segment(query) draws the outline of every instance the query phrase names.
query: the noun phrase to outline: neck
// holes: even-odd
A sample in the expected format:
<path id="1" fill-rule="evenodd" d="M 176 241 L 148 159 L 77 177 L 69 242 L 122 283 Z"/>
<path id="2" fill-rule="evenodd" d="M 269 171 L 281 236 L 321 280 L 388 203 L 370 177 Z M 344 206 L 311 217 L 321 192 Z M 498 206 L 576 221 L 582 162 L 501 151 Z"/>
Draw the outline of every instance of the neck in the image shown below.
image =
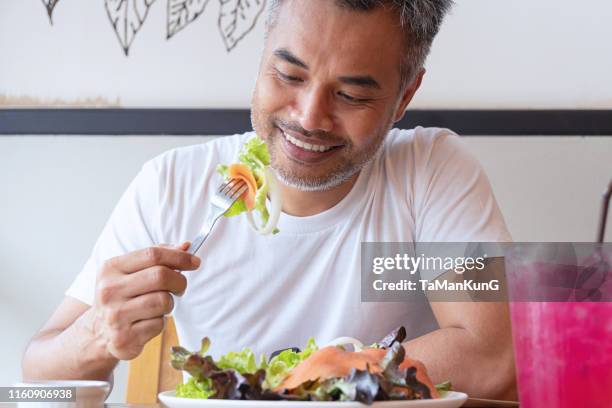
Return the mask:
<path id="1" fill-rule="evenodd" d="M 322 191 L 305 191 L 290 187 L 280 183 L 282 192 L 283 202 L 282 208 L 284 213 L 294 216 L 301 217 L 314 215 L 330 209 L 341 201 L 350 192 L 358 177 L 359 171 L 349 179 L 334 188 Z"/>

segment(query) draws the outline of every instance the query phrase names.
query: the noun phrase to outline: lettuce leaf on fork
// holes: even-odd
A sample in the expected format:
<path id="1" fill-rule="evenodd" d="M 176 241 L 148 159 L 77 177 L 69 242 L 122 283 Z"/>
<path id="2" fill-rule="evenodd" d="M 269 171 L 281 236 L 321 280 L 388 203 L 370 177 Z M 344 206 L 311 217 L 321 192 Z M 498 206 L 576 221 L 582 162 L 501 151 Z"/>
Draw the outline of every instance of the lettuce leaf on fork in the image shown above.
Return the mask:
<path id="1" fill-rule="evenodd" d="M 260 137 L 256 136 L 249 139 L 244 145 L 238 156 L 239 161 L 249 167 L 255 177 L 258 189 L 256 197 L 256 201 L 257 205 L 255 209 L 261 212 L 262 210 L 267 216 L 263 221 L 267 221 L 269 214 L 265 204 L 267 192 L 266 183 L 264 172 L 265 167 L 270 165 L 270 155 L 264 141 Z M 224 215 L 228 217 L 239 215 L 248 211 L 243 200 L 237 200 Z M 217 172 L 222 175 L 224 179 L 229 179 L 228 171 L 230 166 L 223 164 L 217 167 Z M 262 214 L 262 219 L 264 218 L 264 214 Z"/>
<path id="2" fill-rule="evenodd" d="M 247 140 L 243 146 L 238 156 L 239 162 L 247 166 L 252 173 L 257 184 L 257 190 L 255 194 L 255 206 L 253 209 L 259 213 L 263 227 L 267 225 L 270 219 L 270 211 L 268 210 L 267 201 L 269 194 L 271 197 L 272 203 L 272 212 L 280 211 L 280 203 L 274 203 L 275 199 L 280 202 L 279 194 L 275 194 L 277 189 L 273 189 L 272 194 L 270 194 L 271 184 L 276 182 L 273 173 L 269 170 L 270 162 L 270 154 L 264 141 L 258 136 L 254 136 Z M 224 215 L 228 217 L 233 217 L 248 212 L 247 206 L 243 200 L 237 200 Z M 224 180 L 229 180 L 229 165 L 224 164 L 217 166 L 217 172 L 223 176 Z M 278 230 L 274 227 L 272 232 L 277 234 Z"/>

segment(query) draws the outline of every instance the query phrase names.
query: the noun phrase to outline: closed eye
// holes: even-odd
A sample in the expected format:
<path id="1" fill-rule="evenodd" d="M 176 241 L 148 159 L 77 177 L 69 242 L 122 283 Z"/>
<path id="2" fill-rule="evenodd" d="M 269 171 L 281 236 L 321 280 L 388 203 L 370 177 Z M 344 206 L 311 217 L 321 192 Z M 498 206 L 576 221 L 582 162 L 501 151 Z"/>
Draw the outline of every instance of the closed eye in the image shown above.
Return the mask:
<path id="1" fill-rule="evenodd" d="M 366 103 L 371 101 L 371 99 L 359 98 L 357 98 L 343 92 L 338 92 L 337 94 L 343 99 L 351 103 Z"/>
<path id="2" fill-rule="evenodd" d="M 283 73 L 283 72 L 275 68 L 276 75 L 282 80 L 286 82 L 303 82 L 303 80 L 301 78 Z"/>

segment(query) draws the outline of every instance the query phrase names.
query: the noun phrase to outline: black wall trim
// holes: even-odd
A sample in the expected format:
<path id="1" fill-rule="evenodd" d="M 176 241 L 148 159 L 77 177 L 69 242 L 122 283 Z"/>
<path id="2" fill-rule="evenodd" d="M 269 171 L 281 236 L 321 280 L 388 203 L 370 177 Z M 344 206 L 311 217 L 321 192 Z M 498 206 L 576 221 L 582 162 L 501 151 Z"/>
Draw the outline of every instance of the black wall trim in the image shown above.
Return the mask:
<path id="1" fill-rule="evenodd" d="M 27 134 L 44 135 L 225 135 L 244 132 L 250 129 L 250 112 L 244 109 L 129 109 L 0 109 L 0 135 L 23 135 Z M 447 127 L 462 135 L 506 135 L 527 136 L 531 135 L 552 136 L 612 136 L 612 110 L 409 110 L 398 126 L 404 128 L 419 126 Z"/>

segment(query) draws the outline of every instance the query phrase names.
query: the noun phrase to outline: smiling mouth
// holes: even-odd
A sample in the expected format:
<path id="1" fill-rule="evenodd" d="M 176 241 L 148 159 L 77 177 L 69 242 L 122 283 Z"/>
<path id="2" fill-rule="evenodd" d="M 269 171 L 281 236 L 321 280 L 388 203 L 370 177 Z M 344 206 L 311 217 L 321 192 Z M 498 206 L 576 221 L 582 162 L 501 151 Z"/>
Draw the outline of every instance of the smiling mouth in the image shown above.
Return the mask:
<path id="1" fill-rule="evenodd" d="M 295 146 L 309 152 L 324 153 L 338 148 L 342 146 L 329 146 L 312 143 L 304 142 L 290 135 L 283 130 L 279 128 L 282 134 L 286 141 Z"/>

